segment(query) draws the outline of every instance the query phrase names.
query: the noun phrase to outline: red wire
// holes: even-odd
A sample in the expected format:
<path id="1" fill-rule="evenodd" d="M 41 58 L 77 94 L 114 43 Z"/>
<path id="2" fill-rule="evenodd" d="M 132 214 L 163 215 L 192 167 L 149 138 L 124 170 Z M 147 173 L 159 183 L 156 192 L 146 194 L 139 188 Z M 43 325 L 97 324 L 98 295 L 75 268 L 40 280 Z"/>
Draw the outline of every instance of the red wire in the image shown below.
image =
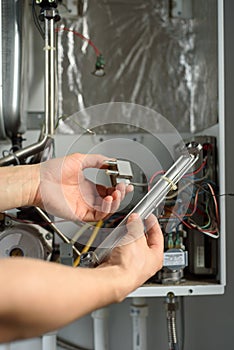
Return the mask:
<path id="1" fill-rule="evenodd" d="M 205 157 L 202 163 L 199 168 L 194 171 L 195 172 L 185 174 L 182 178 L 187 177 L 194 175 L 198 173 L 203 169 L 207 162 L 207 157 Z M 152 175 L 149 181 L 149 186 L 155 178 L 157 176 L 161 174 L 165 174 L 165 171 L 163 170 L 161 170 L 157 172 Z M 149 188 L 150 190 L 150 185 Z"/>
<path id="2" fill-rule="evenodd" d="M 212 196 L 214 203 L 215 207 L 216 217 L 218 224 L 220 223 L 220 219 L 218 205 L 215 193 L 213 188 L 208 182 L 207 184 L 208 186 L 212 195 Z"/>
<path id="3" fill-rule="evenodd" d="M 161 174 L 165 174 L 165 171 L 163 170 L 159 170 L 161 171 L 158 171 L 152 175 L 149 181 L 148 191 L 149 189 L 150 191 L 150 186 L 151 184 L 155 178 L 156 177 Z"/>
<path id="4" fill-rule="evenodd" d="M 173 209 L 167 208 L 167 210 L 171 211 L 171 213 L 181 221 L 184 225 L 190 229 L 195 229 L 199 231 L 200 232 L 212 234 L 218 233 L 218 227 L 212 230 L 208 230 L 200 228 L 199 226 L 192 224 L 194 223 L 189 223 L 182 219 L 182 217 L 176 213 Z M 219 215 L 218 206 L 213 188 L 212 187 L 210 184 L 206 184 L 209 186 L 210 191 L 211 191 L 215 206 L 216 216 L 217 221 L 219 224 Z M 190 217 L 191 217 L 195 212 L 197 208 L 198 195 L 200 190 L 198 189 L 196 192 L 195 198 L 193 211 L 189 214 L 183 216 Z"/>
<path id="5" fill-rule="evenodd" d="M 200 189 L 199 188 L 196 192 L 195 198 L 194 200 L 194 204 L 192 212 L 188 214 L 185 214 L 186 217 L 190 217 L 194 215 L 197 209 L 198 196 L 199 194 Z"/>
<path id="6" fill-rule="evenodd" d="M 168 212 L 169 211 L 176 217 L 187 227 L 191 229 L 193 229 L 193 227 L 188 223 L 184 220 L 183 219 L 180 215 L 179 215 L 172 209 L 167 207 Z"/>
<path id="7" fill-rule="evenodd" d="M 199 231 L 199 232 L 213 234 L 218 233 L 218 228 L 216 227 L 215 229 L 211 230 L 203 229 L 195 224 L 193 224 L 191 223 L 192 228 L 193 228 Z"/>
<path id="8" fill-rule="evenodd" d="M 207 162 L 207 158 L 206 156 L 199 168 L 195 170 L 195 171 L 191 173 L 186 173 L 188 174 L 184 175 L 184 177 L 188 177 L 194 175 L 198 173 L 203 169 Z"/>
<path id="9" fill-rule="evenodd" d="M 87 41 L 90 46 L 92 46 L 95 52 L 96 56 L 100 56 L 101 54 L 99 50 L 93 43 L 89 38 L 87 38 L 82 34 L 74 30 L 70 29 L 66 27 L 58 27 L 56 30 L 57 32 L 63 30 L 63 31 L 72 32 L 73 34 L 77 36 L 83 40 Z"/>
<path id="10" fill-rule="evenodd" d="M 219 213 L 218 205 L 214 191 L 213 187 L 208 183 L 207 184 L 208 186 L 212 195 L 213 201 L 214 201 L 215 209 L 217 224 L 219 225 L 220 220 Z M 218 233 L 218 227 L 214 227 L 216 228 L 212 230 L 203 229 L 198 226 L 191 223 L 190 224 L 191 226 L 196 229 L 200 232 L 213 234 Z M 191 214 L 193 213 L 194 215 L 195 211 L 193 210 L 194 211 L 190 214 L 189 215 L 185 215 L 190 217 L 192 216 Z M 196 195 L 198 194 L 200 190 L 198 189 L 196 193 Z M 197 200 L 194 201 L 197 202 Z M 173 214 L 175 214 L 174 212 Z M 196 197 L 195 198 L 196 200 Z"/>

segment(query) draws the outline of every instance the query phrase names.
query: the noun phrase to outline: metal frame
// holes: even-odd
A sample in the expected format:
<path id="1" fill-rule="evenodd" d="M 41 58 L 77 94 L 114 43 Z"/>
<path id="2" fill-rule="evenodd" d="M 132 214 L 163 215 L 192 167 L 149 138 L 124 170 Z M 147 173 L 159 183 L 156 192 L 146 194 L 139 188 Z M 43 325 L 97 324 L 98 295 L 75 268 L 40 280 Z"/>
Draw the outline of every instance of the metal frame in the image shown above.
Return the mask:
<path id="1" fill-rule="evenodd" d="M 225 196 L 220 196 L 220 215 L 221 219 L 220 234 L 219 268 L 219 282 L 213 283 L 196 282 L 196 283 L 189 282 L 183 285 L 144 285 L 129 295 L 129 297 L 156 297 L 165 296 L 171 292 L 176 296 L 211 295 L 224 294 L 226 283 L 226 241 L 225 237 L 226 229 L 226 215 Z M 219 174 L 219 181 L 220 193 L 225 193 L 225 145 L 224 141 L 225 137 L 225 96 L 224 73 L 224 0 L 218 0 L 217 4 L 218 8 L 218 87 L 218 98 L 219 104 L 218 108 L 219 114 L 218 137 L 218 148 Z"/>

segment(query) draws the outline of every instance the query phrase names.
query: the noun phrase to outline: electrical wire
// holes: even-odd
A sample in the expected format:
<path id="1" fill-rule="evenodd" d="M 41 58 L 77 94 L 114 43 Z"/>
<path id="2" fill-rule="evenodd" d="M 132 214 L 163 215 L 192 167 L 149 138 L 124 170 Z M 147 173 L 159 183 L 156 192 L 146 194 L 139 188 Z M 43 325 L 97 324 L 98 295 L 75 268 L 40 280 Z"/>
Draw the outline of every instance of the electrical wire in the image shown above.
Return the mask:
<path id="1" fill-rule="evenodd" d="M 130 185 L 132 185 L 136 187 L 148 187 L 148 183 L 144 183 L 130 182 Z"/>
<path id="2" fill-rule="evenodd" d="M 213 187 L 209 184 L 211 183 L 207 183 L 207 185 L 209 188 L 212 195 L 213 200 L 215 207 L 216 218 L 219 225 L 220 221 L 219 212 L 217 200 L 216 201 L 216 197 Z"/>
<path id="3" fill-rule="evenodd" d="M 182 192 L 189 187 L 192 183 L 193 182 L 187 182 L 185 185 L 178 190 L 176 191 L 172 191 L 174 192 L 170 195 L 167 195 L 165 199 L 168 200 L 172 199 L 176 197 Z"/>
<path id="4" fill-rule="evenodd" d="M 208 220 L 207 224 L 206 224 L 200 227 L 203 229 L 204 229 L 208 228 L 211 224 L 211 216 L 210 216 L 208 208 L 209 208 L 209 198 L 206 203 L 206 208 L 205 212 L 208 218 Z"/>
<path id="5" fill-rule="evenodd" d="M 151 185 L 154 179 L 158 176 L 162 174 L 165 174 L 165 171 L 164 170 L 160 170 L 156 172 L 150 177 L 148 184 L 149 182 L 148 189 L 149 191 L 151 187 Z"/>
<path id="6" fill-rule="evenodd" d="M 205 230 L 200 227 L 194 223 L 194 224 L 190 222 L 190 224 L 192 227 L 194 229 L 212 238 L 218 239 L 220 236 L 220 234 L 218 229 L 216 226 L 212 231 L 211 229 L 207 230 Z"/>
<path id="7" fill-rule="evenodd" d="M 193 176 L 199 173 L 207 164 L 207 156 L 206 156 L 203 161 L 199 168 L 198 168 L 192 172 L 190 173 L 185 174 L 183 177 L 183 179 L 189 177 Z M 160 170 L 156 172 L 151 176 L 151 178 L 149 180 L 149 190 L 150 188 L 152 183 L 154 179 L 158 176 L 162 174 L 165 174 L 165 172 L 164 170 Z M 201 180 L 207 177 L 208 174 L 206 174 L 203 178 L 199 179 Z"/>
<path id="8" fill-rule="evenodd" d="M 85 246 L 81 252 L 81 254 L 88 252 L 92 244 L 97 236 L 98 233 L 103 224 L 103 221 L 101 220 L 99 220 L 96 225 L 92 234 L 87 242 Z M 78 256 L 74 262 L 73 266 L 76 267 L 79 265 L 80 260 L 80 256 Z"/>
<path id="9" fill-rule="evenodd" d="M 35 0 L 32 0 L 32 14 L 34 23 L 40 34 L 43 40 L 44 40 L 45 36 L 44 30 L 43 30 L 40 22 L 38 18 L 38 15 L 36 11 L 35 4 Z"/>
<path id="10" fill-rule="evenodd" d="M 219 197 L 226 196 L 234 197 L 234 193 L 225 193 L 221 194 L 217 194 L 215 195 Z"/>
<path id="11" fill-rule="evenodd" d="M 82 34 L 72 29 L 66 28 L 68 27 L 63 27 L 61 26 L 56 29 L 57 33 L 59 31 L 65 31 L 70 32 L 82 39 L 82 40 L 87 41 L 87 42 L 94 50 L 97 57 L 101 55 L 101 52 L 99 50 L 90 39 L 86 37 Z"/>
<path id="12" fill-rule="evenodd" d="M 170 211 L 174 217 L 177 217 L 187 228 L 191 229 L 195 229 L 201 232 L 214 238 L 219 238 L 219 226 L 220 222 L 218 205 L 217 200 L 218 195 L 216 194 L 213 186 L 215 186 L 208 178 L 210 168 L 208 167 L 206 172 L 204 176 L 200 178 L 194 177 L 193 180 L 188 178 L 197 174 L 203 170 L 208 164 L 208 157 L 206 156 L 200 166 L 194 171 L 190 173 L 185 174 L 182 181 L 185 181 L 185 185 L 176 191 L 166 197 L 166 201 L 168 200 L 172 200 L 188 188 L 190 184 L 198 188 L 194 193 L 192 189 L 191 194 L 193 198 L 193 208 L 192 206 L 191 211 L 183 215 L 178 214 L 175 209 L 171 209 L 171 207 L 166 206 L 164 207 L 166 211 Z M 200 211 L 199 217 L 201 214 L 207 218 L 207 222 L 201 226 L 195 222 L 195 218 L 194 215 Z M 205 194 L 210 195 L 206 201 L 205 210 L 198 207 L 199 200 L 199 196 Z M 158 171 L 148 180 L 150 185 L 155 178 L 155 177 L 159 175 L 165 171 Z M 212 213 L 209 206 L 210 202 L 211 197 L 213 202 L 214 213 Z M 161 219 L 168 219 L 168 216 L 160 216 Z"/>
<path id="13" fill-rule="evenodd" d="M 68 222 L 70 221 L 65 219 L 57 220 L 51 220 L 50 222 L 40 221 L 30 220 L 22 219 L 18 218 L 13 215 L 4 212 L 4 215 L 12 220 L 16 222 L 22 223 L 30 225 L 35 224 L 33 225 L 46 226 L 49 224 L 53 224 L 60 223 Z"/>
<path id="14" fill-rule="evenodd" d="M 211 230 L 212 224 L 212 222 L 209 229 L 206 228 L 209 226 L 205 225 L 207 227 L 201 227 L 197 225 L 196 224 L 196 228 L 200 231 L 204 233 L 210 233 L 214 234 L 217 233 L 217 238 L 218 236 L 218 228 L 220 223 L 220 219 L 218 205 L 215 192 L 212 185 L 208 182 L 206 182 L 203 186 L 199 186 L 199 188 L 205 190 L 206 193 L 209 193 L 213 201 L 214 206 L 215 210 L 215 224 L 213 224 L 213 228 Z M 208 211 L 208 207 L 206 203 L 206 212 L 208 219 L 210 216 L 210 215 Z M 207 186 L 209 190 L 207 190 L 203 187 Z M 191 224 L 194 225 L 194 223 Z"/>
<path id="15" fill-rule="evenodd" d="M 193 171 L 193 172 L 185 174 L 184 176 L 185 178 L 188 177 L 193 176 L 200 172 L 205 166 L 207 163 L 207 156 L 206 156 L 200 166 L 200 167 Z"/>
<path id="16" fill-rule="evenodd" d="M 184 215 L 187 217 L 192 217 L 195 213 L 196 212 L 198 207 L 197 208 L 198 202 L 198 198 L 200 189 L 199 188 L 196 192 L 193 205 L 193 209 L 191 213 L 188 213 Z"/>
<path id="17" fill-rule="evenodd" d="M 205 230 L 203 229 L 198 225 L 190 218 L 187 219 L 183 217 L 185 216 L 180 216 L 177 212 L 172 209 L 167 207 L 167 210 L 170 211 L 173 215 L 173 216 L 177 217 L 180 221 L 182 223 L 188 228 L 193 230 L 194 229 L 209 236 L 213 238 L 219 238 L 219 233 L 218 226 L 216 225 L 212 228 Z M 159 221 L 161 217 L 159 217 Z"/>
<path id="18" fill-rule="evenodd" d="M 91 349 L 85 348 L 71 342 L 61 337 L 57 337 L 56 341 L 58 346 L 64 348 L 62 349 L 71 350 L 93 350 Z"/>
<path id="19" fill-rule="evenodd" d="M 200 172 L 205 166 L 207 163 L 207 156 L 206 156 L 203 161 L 199 168 L 198 168 L 192 172 L 190 173 L 185 174 L 183 177 L 184 178 L 193 176 Z M 158 175 L 165 174 L 165 171 L 164 170 L 160 170 L 156 172 L 151 176 L 151 178 L 149 180 L 149 188 L 150 190 L 150 185 L 151 185 L 153 181 Z"/>
<path id="20" fill-rule="evenodd" d="M 71 239 L 70 242 L 72 244 L 74 244 L 87 229 L 91 227 L 90 226 L 93 224 L 91 223 L 87 223 L 81 227 L 80 230 L 77 231 Z"/>
<path id="21" fill-rule="evenodd" d="M 57 118 L 57 122 L 55 126 L 55 129 L 57 129 L 59 125 L 60 120 L 64 121 L 68 118 L 70 118 L 69 121 L 71 121 L 75 124 L 77 125 L 83 130 L 87 132 L 92 135 L 96 135 L 96 133 L 92 130 L 88 128 L 83 127 L 80 123 L 75 120 L 71 118 L 70 117 L 70 116 L 63 115 Z"/>

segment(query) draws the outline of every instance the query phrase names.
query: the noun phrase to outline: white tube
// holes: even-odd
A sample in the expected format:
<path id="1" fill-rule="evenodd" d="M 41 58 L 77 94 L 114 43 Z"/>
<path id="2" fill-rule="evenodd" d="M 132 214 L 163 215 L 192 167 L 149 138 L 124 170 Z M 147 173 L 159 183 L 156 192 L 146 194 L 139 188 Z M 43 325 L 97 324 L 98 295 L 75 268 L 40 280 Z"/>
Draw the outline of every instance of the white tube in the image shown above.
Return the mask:
<path id="1" fill-rule="evenodd" d="M 130 314 L 132 318 L 133 341 L 133 350 L 147 350 L 147 322 L 148 310 L 148 306 L 146 303 L 145 298 L 133 298 L 133 302 L 132 302 L 130 310 Z"/>
<path id="2" fill-rule="evenodd" d="M 57 349 L 56 334 L 55 332 L 50 332 L 52 333 L 48 333 L 42 336 L 42 350 L 55 350 Z"/>
<path id="3" fill-rule="evenodd" d="M 11 350 L 11 346 L 9 342 L 8 344 L 6 344 L 0 345 L 0 350 Z"/>
<path id="4" fill-rule="evenodd" d="M 102 308 L 97 310 L 92 313 L 94 332 L 94 349 L 97 350 L 108 350 L 109 348 L 108 326 L 108 324 L 109 308 Z"/>

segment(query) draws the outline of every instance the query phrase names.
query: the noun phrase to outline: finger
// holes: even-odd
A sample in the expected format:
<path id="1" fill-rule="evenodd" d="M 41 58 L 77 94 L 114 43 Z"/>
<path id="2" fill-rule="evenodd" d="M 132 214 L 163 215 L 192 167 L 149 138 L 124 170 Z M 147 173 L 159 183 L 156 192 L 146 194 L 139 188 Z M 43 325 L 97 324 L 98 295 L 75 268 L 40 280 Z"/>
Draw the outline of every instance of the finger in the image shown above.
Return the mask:
<path id="1" fill-rule="evenodd" d="M 152 213 L 147 219 L 145 223 L 146 224 L 147 236 L 148 234 L 147 242 L 150 247 L 154 246 L 163 247 L 164 241 L 162 231 L 157 219 Z"/>
<path id="2" fill-rule="evenodd" d="M 122 183 L 117 184 L 116 186 L 116 190 L 117 190 L 119 191 L 121 196 L 120 199 L 123 200 L 125 196 L 126 192 L 126 187 L 127 187 L 125 183 L 122 182 Z"/>
<path id="3" fill-rule="evenodd" d="M 111 212 L 112 202 L 113 202 L 113 198 L 112 196 L 108 196 L 104 198 L 102 202 L 101 208 L 101 212 L 105 214 L 107 214 Z"/>
<path id="4" fill-rule="evenodd" d="M 131 243 L 144 236 L 144 227 L 142 222 L 138 214 L 134 213 L 132 214 L 131 214 L 127 221 L 127 224 L 120 227 L 119 228 L 123 237 L 120 242 L 121 245 L 127 245 Z"/>
<path id="5" fill-rule="evenodd" d="M 109 210 L 113 213 L 117 211 L 120 205 L 120 203 L 122 199 L 122 193 L 114 188 L 105 188 L 102 186 L 97 186 L 98 195 L 99 193 L 101 200 L 103 197 L 103 199 L 108 197 L 112 197 L 113 198 L 112 205 L 111 209 Z"/>
<path id="6" fill-rule="evenodd" d="M 102 168 L 104 165 L 104 161 L 109 160 L 109 158 L 105 156 L 98 154 L 74 154 L 74 157 L 77 157 L 77 159 L 81 164 L 81 166 L 82 170 L 86 168 Z"/>
<path id="7" fill-rule="evenodd" d="M 96 187 L 98 194 L 103 198 L 107 196 L 112 196 L 113 192 L 117 190 L 116 189 L 115 187 L 106 187 L 102 185 L 98 184 L 97 183 Z"/>
<path id="8" fill-rule="evenodd" d="M 111 212 L 113 213 L 117 211 L 119 208 L 121 201 L 121 197 L 122 195 L 120 191 L 118 190 L 117 190 L 113 192 L 112 195 L 113 200 L 111 208 Z"/>
<path id="9" fill-rule="evenodd" d="M 111 194 L 113 195 L 109 195 L 103 198 L 99 197 L 96 198 L 94 207 L 96 211 L 95 218 L 96 219 L 98 220 L 103 219 L 108 215 L 114 213 L 119 207 L 120 203 L 120 199 L 121 195 L 119 191 L 116 191 Z"/>
<path id="10" fill-rule="evenodd" d="M 126 193 L 129 193 L 134 191 L 134 186 L 130 184 L 131 185 L 127 185 L 126 188 Z"/>
<path id="11" fill-rule="evenodd" d="M 140 218 L 139 214 L 135 213 L 132 213 L 129 217 L 127 223 L 129 224 L 133 222 L 133 221 L 137 221 L 138 223 L 138 221 L 142 223 L 141 219 Z"/>
<path id="12" fill-rule="evenodd" d="M 121 184 L 119 184 L 115 187 L 106 187 L 102 185 L 98 184 L 96 186 L 97 191 L 102 198 L 103 196 L 103 198 L 108 195 L 112 195 L 114 191 L 118 190 L 119 191 L 121 192 L 121 200 L 123 200 L 126 194 L 127 194 L 133 191 L 134 189 L 133 185 L 127 185 L 123 183 Z"/>
<path id="13" fill-rule="evenodd" d="M 136 239 L 143 235 L 144 231 L 144 228 L 143 223 L 139 215 L 135 213 L 132 213 L 128 219 L 127 224 L 127 228 L 128 236 L 131 236 Z"/>
<path id="14" fill-rule="evenodd" d="M 121 200 L 123 200 L 126 195 L 127 194 L 133 191 L 134 189 L 133 185 L 129 184 L 131 185 L 129 185 L 123 182 L 118 184 L 117 183 L 116 189 L 120 191 L 121 193 Z"/>

